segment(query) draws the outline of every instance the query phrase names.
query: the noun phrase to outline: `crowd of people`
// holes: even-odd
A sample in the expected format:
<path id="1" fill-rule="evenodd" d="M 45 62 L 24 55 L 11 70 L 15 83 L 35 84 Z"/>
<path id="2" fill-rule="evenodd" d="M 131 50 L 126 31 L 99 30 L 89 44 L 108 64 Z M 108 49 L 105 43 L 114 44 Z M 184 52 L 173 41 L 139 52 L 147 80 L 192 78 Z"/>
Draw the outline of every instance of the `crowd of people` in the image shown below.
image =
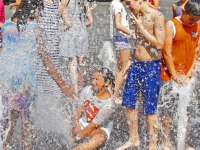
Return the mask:
<path id="1" fill-rule="evenodd" d="M 198 61 L 199 53 L 199 46 L 200 26 L 198 22 L 200 19 L 200 0 L 182 0 L 172 5 L 173 15 L 172 19 L 165 23 L 165 16 L 159 10 L 159 0 L 124 0 L 126 7 L 132 12 L 128 15 L 121 0 L 111 0 L 110 5 L 110 42 L 113 46 L 113 51 L 115 51 L 117 63 L 116 72 L 104 66 L 99 66 L 94 70 L 91 85 L 85 86 L 80 90 L 79 80 L 82 75 L 80 68 L 87 66 L 85 59 L 89 57 L 88 46 L 88 38 L 87 27 L 91 26 L 94 22 L 93 11 L 98 8 L 98 3 L 94 0 L 16 0 L 16 2 L 9 5 L 9 8 L 15 7 L 15 11 L 11 18 L 5 21 L 4 6 L 2 0 L 0 0 L 1 54 L 0 52 L 0 75 L 2 112 L 1 117 L 1 138 L 3 142 L 3 149 L 8 149 L 18 118 L 22 117 L 22 131 L 23 149 L 28 150 L 33 149 L 33 145 L 36 129 L 47 130 L 50 125 L 59 129 L 63 128 L 62 123 L 54 121 L 57 117 L 58 113 L 49 109 L 54 105 L 62 105 L 63 101 L 63 95 L 66 101 L 72 101 L 76 103 L 77 107 L 75 112 L 72 112 L 70 138 L 71 142 L 80 142 L 72 150 L 85 150 L 94 149 L 106 143 L 110 138 L 115 118 L 115 113 L 119 105 L 122 105 L 126 114 L 129 130 L 129 137 L 128 141 L 116 150 L 124 150 L 133 147 L 139 147 L 141 143 L 138 130 L 138 112 L 136 108 L 136 103 L 138 99 L 142 99 L 144 107 L 144 114 L 147 120 L 149 150 L 157 150 L 158 136 L 159 130 L 162 130 L 163 138 L 161 144 L 162 150 L 175 150 L 176 146 L 172 144 L 171 137 L 172 119 L 178 110 L 180 93 L 176 89 L 181 88 L 183 92 L 188 92 L 188 103 L 190 103 L 192 96 L 192 88 L 188 91 L 188 87 L 193 85 L 193 78 L 195 78 L 196 65 Z M 183 147 L 187 150 L 195 150 L 187 144 L 187 131 L 182 134 L 186 139 Z M 123 98 L 119 96 L 119 90 L 123 91 Z M 166 97 L 166 93 L 174 93 Z M 85 137 L 89 140 L 82 141 Z M 34 106 L 35 102 L 40 105 Z M 125 81 L 125 87 L 122 86 Z"/>

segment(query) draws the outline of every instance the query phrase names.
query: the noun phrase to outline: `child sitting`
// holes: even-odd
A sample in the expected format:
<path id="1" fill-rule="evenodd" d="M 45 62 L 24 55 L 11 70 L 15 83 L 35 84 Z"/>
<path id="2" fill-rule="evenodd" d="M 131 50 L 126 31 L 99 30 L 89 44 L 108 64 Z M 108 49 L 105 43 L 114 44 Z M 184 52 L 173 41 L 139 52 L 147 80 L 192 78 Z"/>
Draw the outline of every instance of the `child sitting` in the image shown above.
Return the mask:
<path id="1" fill-rule="evenodd" d="M 93 79 L 92 86 L 88 86 L 83 89 L 80 95 L 80 102 L 81 104 L 76 111 L 75 115 L 72 121 L 73 121 L 73 137 L 71 137 L 71 141 L 73 142 L 78 141 L 86 137 L 89 137 L 88 142 L 84 142 L 72 149 L 74 150 L 87 149 L 94 149 L 104 143 L 109 139 L 113 124 L 114 116 L 113 116 L 116 108 L 114 100 L 107 87 L 110 86 L 114 87 L 114 81 L 115 79 L 113 73 L 106 68 L 102 68 L 102 69 L 95 72 L 94 75 Z"/>

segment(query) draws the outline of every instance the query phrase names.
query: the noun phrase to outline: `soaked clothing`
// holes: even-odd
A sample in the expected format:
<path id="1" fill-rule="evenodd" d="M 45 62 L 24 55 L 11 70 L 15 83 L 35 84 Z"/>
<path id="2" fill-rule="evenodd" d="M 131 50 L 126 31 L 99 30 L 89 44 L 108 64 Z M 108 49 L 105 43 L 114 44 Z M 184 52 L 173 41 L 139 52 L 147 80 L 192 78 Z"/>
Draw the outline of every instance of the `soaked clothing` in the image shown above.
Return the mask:
<path id="1" fill-rule="evenodd" d="M 13 109 L 25 114 L 28 114 L 30 104 L 36 99 L 37 91 L 37 87 L 36 83 L 37 83 L 35 66 L 33 64 L 36 53 L 36 37 L 34 33 L 35 23 L 28 21 L 26 31 L 19 33 L 17 28 L 17 24 L 13 22 L 9 19 L 4 24 L 2 27 L 3 47 L 2 51 L 0 54 L 0 81 L 2 89 L 2 102 L 6 110 L 11 110 Z"/>
<path id="2" fill-rule="evenodd" d="M 177 2 L 177 5 L 175 11 L 175 17 L 180 16 L 182 13 L 182 8 L 180 6 L 180 2 Z"/>
<path id="3" fill-rule="evenodd" d="M 86 19 L 86 15 L 85 8 L 86 8 L 88 4 L 86 4 L 82 7 L 83 6 L 79 5 L 77 0 L 71 0 L 68 5 L 67 8 L 67 9 L 69 12 L 69 16 L 71 17 L 71 21 L 72 27 L 71 27 L 66 31 L 65 32 L 66 26 L 66 25 L 61 26 L 61 32 L 62 30 L 61 37 L 60 48 L 61 56 L 68 57 L 80 56 L 84 56 L 84 57 L 88 56 L 88 35 L 85 23 Z"/>
<path id="4" fill-rule="evenodd" d="M 62 98 L 63 94 L 60 88 L 57 84 L 52 78 L 47 70 L 48 68 L 45 67 L 42 60 L 40 56 L 38 56 L 37 65 L 37 79 L 38 83 L 37 84 L 38 92 L 37 107 L 35 111 L 35 126 L 36 130 L 41 129 L 39 130 L 56 133 L 61 133 L 61 134 L 65 132 L 63 124 L 64 124 L 64 119 L 61 113 L 62 113 L 62 108 L 61 110 L 60 105 L 62 102 Z M 56 3 L 52 3 L 44 1 L 44 8 L 41 13 L 42 13 L 38 24 L 45 32 L 46 34 L 46 39 L 44 45 L 45 45 L 47 49 L 46 49 L 50 56 L 50 58 L 52 62 L 57 70 L 59 69 L 59 59 L 60 61 L 59 53 L 60 49 L 59 48 L 60 35 L 59 30 L 59 4 L 59 0 L 58 0 L 54 2 Z"/>
<path id="5" fill-rule="evenodd" d="M 87 127 L 84 125 L 87 125 L 92 122 L 101 126 L 99 128 L 103 130 L 107 133 L 107 139 L 109 139 L 110 135 L 113 125 L 114 117 L 114 113 L 116 108 L 115 103 L 113 97 L 110 98 L 106 100 L 100 100 L 96 97 L 94 92 L 92 88 L 92 86 L 88 86 L 84 88 L 80 95 L 80 103 L 85 106 L 84 107 L 83 113 L 80 119 L 80 124 L 85 127 Z"/>
<path id="6" fill-rule="evenodd" d="M 141 92 L 144 98 L 144 115 L 148 115 L 156 113 L 157 107 L 157 102 L 159 94 L 161 80 L 160 79 L 160 60 L 151 61 L 143 62 L 135 60 L 134 59 L 130 67 L 126 81 L 122 105 L 126 107 L 135 109 L 136 105 L 136 101 L 139 94 Z"/>
<path id="7" fill-rule="evenodd" d="M 174 64 L 176 72 L 178 72 L 185 75 L 188 72 L 192 65 L 195 58 L 196 52 L 197 51 L 195 51 L 198 45 L 200 33 L 200 25 L 197 23 L 193 24 L 192 26 L 188 26 L 183 23 L 182 22 L 178 17 L 171 19 L 172 24 L 173 22 L 174 30 L 174 36 L 172 44 L 172 50 L 171 52 L 174 59 Z M 170 81 L 171 75 L 167 69 L 164 58 L 163 60 L 162 58 L 161 75 L 161 79 L 166 81 Z"/>
<path id="8" fill-rule="evenodd" d="M 128 35 L 117 29 L 116 30 L 115 23 L 115 18 L 116 14 L 121 13 L 121 23 L 125 28 L 129 29 L 129 23 L 127 19 L 127 15 L 126 11 L 121 2 L 117 1 L 112 1 L 110 5 L 110 38 L 114 45 L 116 50 L 119 50 L 130 49 L 131 47 L 129 40 Z"/>

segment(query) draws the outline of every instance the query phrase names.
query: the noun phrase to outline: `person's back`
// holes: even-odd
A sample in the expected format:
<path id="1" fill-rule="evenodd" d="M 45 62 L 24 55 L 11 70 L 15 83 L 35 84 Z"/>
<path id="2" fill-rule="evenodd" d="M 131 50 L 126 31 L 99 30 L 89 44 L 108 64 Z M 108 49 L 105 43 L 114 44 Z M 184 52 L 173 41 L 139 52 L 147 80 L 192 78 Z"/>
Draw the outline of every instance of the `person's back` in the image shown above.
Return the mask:
<path id="1" fill-rule="evenodd" d="M 35 45 L 36 43 L 36 37 L 33 30 L 35 26 L 33 22 L 28 22 L 27 24 L 26 31 L 22 32 L 19 33 L 17 26 L 17 24 L 9 19 L 9 20 L 6 21 L 2 27 L 3 47 L 3 49 L 0 56 L 1 58 L 0 65 L 1 63 L 1 78 L 4 78 L 3 82 L 8 84 L 7 90 L 16 89 L 13 91 L 18 92 L 21 90 L 23 91 L 25 87 L 27 89 L 26 90 L 32 86 L 32 88 L 36 88 L 36 80 L 35 71 L 33 63 L 33 58 L 35 58 L 34 53 L 35 55 L 36 49 Z M 19 84 L 14 84 L 13 81 L 16 80 L 20 80 L 20 78 L 22 82 L 17 83 Z M 26 74 L 27 76 L 24 75 Z"/>

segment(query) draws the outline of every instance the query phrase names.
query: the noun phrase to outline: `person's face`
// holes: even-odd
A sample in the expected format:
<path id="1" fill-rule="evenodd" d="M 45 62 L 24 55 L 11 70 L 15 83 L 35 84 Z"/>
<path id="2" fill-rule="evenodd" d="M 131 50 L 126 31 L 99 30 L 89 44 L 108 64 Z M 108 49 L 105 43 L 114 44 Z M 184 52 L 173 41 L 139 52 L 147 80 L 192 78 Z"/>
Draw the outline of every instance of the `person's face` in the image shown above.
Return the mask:
<path id="1" fill-rule="evenodd" d="M 93 78 L 92 84 L 93 88 L 94 91 L 98 93 L 99 92 L 105 87 L 105 83 L 104 79 L 103 74 L 99 72 L 95 72 Z"/>
<path id="2" fill-rule="evenodd" d="M 183 13 L 182 19 L 183 23 L 189 26 L 194 24 L 194 23 L 198 22 L 199 19 L 200 21 L 200 16 L 195 16 L 191 14 L 186 14 L 184 10 Z"/>
<path id="3" fill-rule="evenodd" d="M 142 0 L 125 0 L 126 8 L 131 10 L 132 13 L 136 15 L 138 14 L 141 6 Z"/>

